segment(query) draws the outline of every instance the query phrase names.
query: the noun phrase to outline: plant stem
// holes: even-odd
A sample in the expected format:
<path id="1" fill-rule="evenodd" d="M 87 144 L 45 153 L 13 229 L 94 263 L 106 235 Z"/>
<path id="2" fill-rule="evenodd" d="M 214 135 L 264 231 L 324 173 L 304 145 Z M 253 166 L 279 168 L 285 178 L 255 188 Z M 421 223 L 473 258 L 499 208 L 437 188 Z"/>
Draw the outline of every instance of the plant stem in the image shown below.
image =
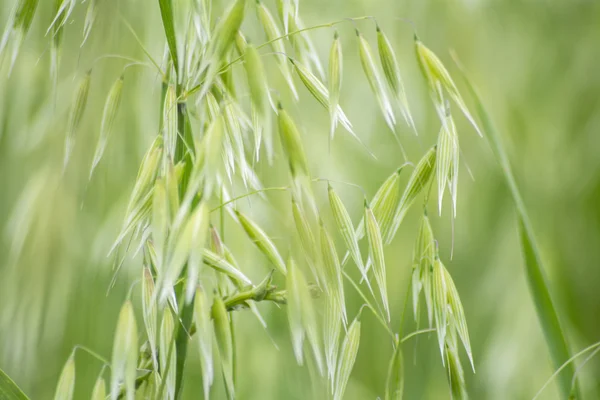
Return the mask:
<path id="1" fill-rule="evenodd" d="M 411 338 L 421 334 L 433 332 L 437 331 L 436 330 L 435 328 L 427 328 L 429 329 L 418 330 L 411 333 L 407 335 L 400 340 L 400 343 L 403 343 Z"/>
<path id="2" fill-rule="evenodd" d="M 236 197 L 225 202 L 222 201 L 222 195 L 221 198 L 221 204 L 218 206 L 210 210 L 211 213 L 218 210 L 222 210 L 225 206 L 236 201 L 255 194 L 263 193 L 269 191 L 282 191 L 289 190 L 290 187 L 286 186 L 282 187 L 269 187 L 255 190 Z"/>
<path id="3" fill-rule="evenodd" d="M 373 313 L 377 319 L 389 334 L 394 342 L 395 344 L 395 336 L 390 327 L 383 317 L 380 314 L 372 305 L 368 298 L 364 294 L 360 288 L 348 274 L 344 271 L 342 271 L 344 276 L 352 285 L 361 297 L 365 302 L 367 306 Z"/>

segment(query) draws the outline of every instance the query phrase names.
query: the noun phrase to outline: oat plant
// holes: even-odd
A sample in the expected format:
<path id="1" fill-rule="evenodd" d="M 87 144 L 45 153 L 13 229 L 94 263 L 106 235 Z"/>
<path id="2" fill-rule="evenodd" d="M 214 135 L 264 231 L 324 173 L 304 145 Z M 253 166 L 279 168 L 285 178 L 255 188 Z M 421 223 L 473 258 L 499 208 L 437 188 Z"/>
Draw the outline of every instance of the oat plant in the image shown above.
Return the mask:
<path id="1" fill-rule="evenodd" d="M 261 311 L 266 301 L 282 306 L 278 312 L 287 313 L 293 352 L 297 363 L 310 370 L 318 398 L 342 399 L 360 350 L 362 313 L 372 313 L 389 339 L 387 378 L 378 396 L 387 399 L 402 399 L 404 382 L 403 344 L 413 336 L 435 332 L 442 364 L 448 377 L 448 398 L 467 399 L 465 375 L 474 373 L 477 357 L 472 351 L 465 312 L 451 274 L 455 268 L 448 254 L 441 252 L 430 219 L 442 214 L 446 190 L 451 200 L 450 218 L 456 218 L 460 164 L 460 135 L 454 119 L 466 117 L 478 134 L 482 133 L 453 79 L 439 57 L 415 35 L 414 55 L 423 79 L 437 115 L 438 136 L 416 160 L 408 160 L 402 142 L 423 130 L 411 113 L 410 100 L 401 76 L 402 63 L 383 28 L 367 15 L 314 26 L 304 25 L 297 1 L 277 0 L 275 10 L 260 1 L 232 0 L 220 16 L 214 14 L 211 0 L 178 1 L 158 0 L 165 42 L 164 60 L 155 60 L 145 48 L 149 65 L 160 79 L 152 83 L 161 93 L 160 116 L 155 136 L 141 163 L 119 233 L 109 253 L 119 261 L 128 254 L 139 254 L 140 298 L 131 290 L 119 313 L 111 360 L 104 360 L 90 398 L 181 399 L 186 368 L 191 357 L 200 359 L 203 392 L 196 397 L 210 398 L 218 381 L 229 399 L 237 398 L 236 312 L 251 312 L 267 330 Z M 378 160 L 341 105 L 354 82 L 344 81 L 344 45 L 354 47 L 379 114 L 397 143 L 398 164 L 372 196 L 356 191 L 356 200 L 364 202 L 363 213 L 355 220 L 337 191 L 342 184 L 314 175 L 310 165 L 311 153 L 294 102 L 307 94 L 329 114 L 329 123 L 322 130 L 334 147 L 340 131 L 351 136 L 374 164 Z M 389 293 L 399 287 L 388 279 L 392 264 L 386 254 L 409 210 L 419 216 L 409 282 L 403 293 L 410 299 L 415 320 L 426 328 L 412 333 L 403 332 L 404 315 L 393 316 Z M 126 66 L 107 94 L 98 131 L 96 150 L 89 164 L 89 180 L 106 159 L 123 96 L 128 89 Z M 529 268 L 534 294 L 556 361 L 564 361 L 568 354 L 544 283 L 534 266 Z M 37 7 L 37 0 L 20 0 L 0 43 L 0 52 L 9 56 L 12 67 Z M 93 65 L 81 79 L 68 113 L 63 166 L 68 169 L 87 104 L 89 85 L 97 67 Z M 50 27 L 53 78 L 67 60 L 60 60 L 62 30 L 78 4 L 73 0 L 56 1 L 56 13 Z M 262 265 L 248 265 L 243 254 L 234 254 L 225 225 L 235 223 L 251 244 L 264 256 Z M 287 196 L 287 215 L 269 221 L 246 206 L 249 199 L 262 198 L 267 205 L 275 196 Z M 76 376 L 75 350 L 66 362 L 56 389 L 55 399 L 72 399 Z M 87 0 L 81 48 L 94 32 L 99 1 Z M 528 223 L 516 195 L 528 264 L 538 259 Z M 317 53 L 310 34 L 319 28 L 333 31 L 327 59 Z M 263 186 L 261 176 L 265 168 L 280 168 L 282 163 L 288 177 L 276 186 Z M 5 374 L 0 375 L 0 395 L 9 399 L 26 398 Z M 346 291 L 356 291 L 365 305 L 358 311 L 348 307 Z M 287 229 L 288 247 L 274 238 L 272 225 L 278 222 Z M 335 27 L 353 23 L 356 33 L 347 37 Z M 326 183 L 327 202 L 317 196 Z M 197 341 L 198 354 L 190 351 L 191 341 Z M 274 66 L 279 76 L 267 73 Z M 343 250 L 335 245 L 339 237 Z M 390 321 L 402 321 L 395 328 Z"/>

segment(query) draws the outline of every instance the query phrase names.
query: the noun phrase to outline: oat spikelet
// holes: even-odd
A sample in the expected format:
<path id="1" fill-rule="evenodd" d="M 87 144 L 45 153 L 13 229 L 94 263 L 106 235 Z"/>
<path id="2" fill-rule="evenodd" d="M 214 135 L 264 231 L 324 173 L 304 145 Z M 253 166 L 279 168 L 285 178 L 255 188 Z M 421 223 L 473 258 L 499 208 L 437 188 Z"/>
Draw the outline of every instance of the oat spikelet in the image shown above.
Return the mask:
<path id="1" fill-rule="evenodd" d="M 358 242 L 352 222 L 349 214 L 341 199 L 330 185 L 328 185 L 328 194 L 330 206 L 338 229 L 351 256 L 356 265 L 363 276 L 364 279 L 367 279 L 366 272 L 364 267 Z"/>
<path id="2" fill-rule="evenodd" d="M 384 239 L 384 244 L 389 244 L 394 237 L 409 208 L 414 202 L 416 198 L 423 190 L 427 189 L 427 185 L 431 179 L 435 170 L 437 153 L 435 145 L 424 155 L 416 166 L 408 181 L 407 185 L 394 214 L 392 225 L 387 235 Z"/>
<path id="3" fill-rule="evenodd" d="M 365 219 L 366 233 L 369 250 L 369 256 L 372 263 L 375 277 L 380 290 L 380 295 L 387 317 L 388 321 L 390 321 L 390 315 L 388 299 L 385 261 L 383 247 L 383 242 L 379 226 L 373 213 L 367 202 L 365 200 Z"/>
<path id="4" fill-rule="evenodd" d="M 224 59 L 235 40 L 238 31 L 244 19 L 246 0 L 236 0 L 225 13 L 215 28 L 206 52 L 207 56 L 199 71 L 207 70 L 199 97 L 202 98 L 207 93 L 213 82 L 221 66 L 220 61 Z"/>
<path id="5" fill-rule="evenodd" d="M 287 62 L 287 58 L 285 55 L 285 47 L 282 40 L 275 40 L 278 38 L 282 36 L 282 35 L 272 15 L 267 8 L 262 2 L 257 1 L 256 6 L 258 18 L 262 26 L 268 41 L 272 42 L 270 46 L 273 52 L 276 53 L 276 57 L 281 72 L 295 99 L 298 100 L 298 94 Z"/>
<path id="6" fill-rule="evenodd" d="M 96 382 L 93 389 L 91 397 L 91 400 L 105 400 L 106 398 L 106 385 L 104 379 L 101 377 L 99 377 Z"/>
<path id="7" fill-rule="evenodd" d="M 339 343 L 341 334 L 342 322 L 342 310 L 340 309 L 338 299 L 331 295 L 328 295 L 325 300 L 325 311 L 323 327 L 324 331 L 324 348 L 327 372 L 327 375 L 330 381 L 331 386 L 331 390 L 333 393 L 339 350 Z"/>
<path id="8" fill-rule="evenodd" d="M 329 101 L 330 123 L 330 140 L 333 140 L 338 121 L 338 107 L 342 82 L 343 66 L 342 46 L 337 30 L 334 34 L 334 40 L 333 40 L 329 55 Z"/>
<path id="9" fill-rule="evenodd" d="M 223 301 L 219 296 L 216 296 L 213 303 L 212 310 L 212 315 L 214 324 L 216 341 L 219 352 L 224 378 L 230 400 L 235 397 L 235 393 L 233 379 L 233 358 L 232 335 L 229 317 Z"/>
<path id="10" fill-rule="evenodd" d="M 237 210 L 235 210 L 235 214 L 239 220 L 240 224 L 248 236 L 258 248 L 277 269 L 285 276 L 287 273 L 287 269 L 284 262 L 275 245 L 265 232 L 254 222 Z"/>
<path id="11" fill-rule="evenodd" d="M 2 56 L 9 42 L 12 41 L 12 51 L 9 70 L 9 74 L 11 72 L 19 52 L 21 46 L 25 38 L 33 20 L 39 0 L 20 0 L 9 19 L 0 42 L 0 56 Z"/>
<path id="12" fill-rule="evenodd" d="M 319 267 L 319 252 L 317 249 L 317 245 L 309 222 L 305 212 L 298 203 L 292 195 L 292 213 L 296 228 L 300 241 L 301 246 L 306 260 L 308 264 L 314 279 L 321 285 L 323 285 L 323 279 L 322 268 Z"/>
<path id="13" fill-rule="evenodd" d="M 121 75 L 116 81 L 111 88 L 104 107 L 102 118 L 99 138 L 94 155 L 89 177 L 91 178 L 96 167 L 100 161 L 104 153 L 110 134 L 112 131 L 114 123 L 120 103 L 122 95 L 123 81 L 124 77 Z"/>
<path id="14" fill-rule="evenodd" d="M 442 124 L 446 124 L 445 117 L 445 106 L 443 102 L 442 88 L 447 92 L 450 97 L 458 106 L 480 136 L 483 137 L 482 133 L 474 119 L 471 115 L 451 76 L 439 58 L 415 36 L 415 49 L 418 61 L 422 72 L 430 88 L 433 100 Z"/>
<path id="15" fill-rule="evenodd" d="M 340 312 L 341 312 L 344 325 L 347 323 L 345 304 L 344 290 L 342 278 L 341 266 L 335 247 L 333 240 L 325 227 L 322 221 L 320 221 L 320 235 L 321 255 L 323 262 L 325 284 L 325 288 L 328 295 L 336 299 Z"/>
<path id="16" fill-rule="evenodd" d="M 360 315 L 353 320 L 353 321 L 348 329 L 346 336 L 342 344 L 339 363 L 336 375 L 334 395 L 334 400 L 341 400 L 342 398 L 356 359 L 360 343 L 360 337 L 361 323 L 359 319 Z"/>
<path id="17" fill-rule="evenodd" d="M 72 353 L 71 355 L 65 364 L 60 375 L 55 394 L 54 400 L 71 400 L 73 397 L 75 382 L 75 365 L 74 356 Z"/>
<path id="18" fill-rule="evenodd" d="M 432 271 L 435 258 L 435 244 L 433 232 L 428 217 L 425 212 L 422 217 L 414 249 L 413 256 L 412 285 L 413 305 L 413 310 L 416 323 L 420 314 L 419 301 L 420 292 L 423 290 L 425 297 L 429 326 L 432 326 L 433 313 L 432 286 Z"/>
<path id="19" fill-rule="evenodd" d="M 205 292 L 202 288 L 197 288 L 194 300 L 194 320 L 196 324 L 198 342 L 199 346 L 204 396 L 208 400 L 211 386 L 214 378 L 213 355 L 213 327 L 211 322 L 210 305 L 209 300 Z"/>
<path id="20" fill-rule="evenodd" d="M 411 114 L 402 78 L 400 72 L 399 64 L 390 42 L 386 35 L 381 30 L 377 24 L 376 28 L 377 32 L 378 50 L 381 63 L 386 81 L 391 92 L 398 104 L 401 112 L 408 126 L 412 128 L 416 132 L 416 128 Z"/>
<path id="21" fill-rule="evenodd" d="M 288 321 L 292 338 L 292 343 L 295 357 L 298 364 L 303 366 L 303 345 L 305 333 L 302 318 L 302 308 L 299 277 L 300 273 L 292 258 L 288 263 L 288 274 L 286 278 L 287 302 L 287 307 Z"/>
<path id="22" fill-rule="evenodd" d="M 205 246 L 208 234 L 208 230 L 210 222 L 209 209 L 205 201 L 202 201 L 197 207 L 198 216 L 192 229 L 191 234 L 191 241 L 192 243 L 187 268 L 186 295 L 186 303 L 190 303 L 193 299 L 199 279 L 200 271 L 203 261 L 203 255 L 202 251 Z"/>
<path id="23" fill-rule="evenodd" d="M 82 47 L 88 39 L 94 24 L 98 11 L 98 0 L 89 0 L 84 22 L 83 34 L 83 38 L 80 47 Z"/>
<path id="24" fill-rule="evenodd" d="M 86 74 L 81 80 L 77 89 L 69 114 L 65 142 L 65 150 L 63 166 L 66 167 L 67 165 L 74 145 L 76 132 L 79 126 L 86 107 L 91 79 L 91 70 L 86 73 Z"/>
<path id="25" fill-rule="evenodd" d="M 126 301 L 121 309 L 117 325 L 113 347 L 111 373 L 111 399 L 116 400 L 119 395 L 122 382 L 124 386 L 127 400 L 133 400 L 135 397 L 135 383 L 138 352 L 138 334 L 133 307 L 130 301 Z"/>
<path id="26" fill-rule="evenodd" d="M 158 317 L 157 314 L 157 307 L 152 302 L 155 295 L 155 289 L 154 280 L 148 267 L 143 267 L 142 288 L 142 301 L 143 319 L 151 354 L 153 364 L 156 372 L 158 369 L 157 330 Z"/>
<path id="27" fill-rule="evenodd" d="M 314 214 L 318 214 L 314 197 L 312 190 L 308 162 L 300 133 L 294 121 L 280 103 L 278 105 L 278 120 L 279 130 L 282 146 L 288 162 L 293 181 L 293 188 L 297 200 L 307 198 L 309 204 Z"/>
<path id="28" fill-rule="evenodd" d="M 406 165 L 402 165 L 384 181 L 370 202 L 372 209 L 379 226 L 385 244 L 389 244 L 384 240 L 389 237 L 393 225 L 394 215 L 399 204 L 400 200 L 400 174 Z M 362 239 L 365 235 L 364 224 L 364 217 L 358 226 L 356 235 L 358 240 Z"/>
<path id="29" fill-rule="evenodd" d="M 303 84 L 318 102 L 326 109 L 330 110 L 331 106 L 329 100 L 329 92 L 325 85 L 313 74 L 305 66 L 294 60 L 290 59 L 296 70 Z M 352 125 L 345 113 L 338 104 L 336 107 L 336 113 L 340 123 L 352 137 L 360 143 L 369 153 L 372 157 L 376 158 L 353 130 Z"/>
<path id="30" fill-rule="evenodd" d="M 359 54 L 363 70 L 373 92 L 376 98 L 387 125 L 394 134 L 394 135 L 398 141 L 395 130 L 396 122 L 392 107 L 379 72 L 376 66 L 371 48 L 366 39 L 365 39 L 357 29 L 356 33 L 359 46 Z"/>
<path id="31" fill-rule="evenodd" d="M 456 215 L 457 186 L 458 178 L 459 155 L 460 153 L 456 128 L 450 113 L 446 114 L 446 122 L 443 124 L 439 134 L 437 148 L 437 156 L 436 171 L 438 195 L 438 203 L 439 213 L 441 216 L 443 197 L 445 189 L 448 186 L 452 199 L 453 215 Z"/>
<path id="32" fill-rule="evenodd" d="M 263 135 L 265 138 L 265 145 L 268 159 L 271 164 L 273 157 L 273 151 L 271 125 L 271 119 L 269 113 L 269 108 L 271 101 L 267 79 L 263 64 L 259 54 L 254 46 L 248 45 L 245 50 L 245 69 L 252 102 L 252 106 L 253 126 L 255 138 L 255 159 L 259 161 L 260 149 Z"/>
<path id="33" fill-rule="evenodd" d="M 174 340 L 175 329 L 174 320 L 170 308 L 166 306 L 163 316 L 160 329 L 160 341 L 159 350 L 160 360 L 161 380 L 165 380 L 166 396 L 167 399 L 174 399 L 175 393 L 176 369 L 176 343 L 172 343 Z"/>

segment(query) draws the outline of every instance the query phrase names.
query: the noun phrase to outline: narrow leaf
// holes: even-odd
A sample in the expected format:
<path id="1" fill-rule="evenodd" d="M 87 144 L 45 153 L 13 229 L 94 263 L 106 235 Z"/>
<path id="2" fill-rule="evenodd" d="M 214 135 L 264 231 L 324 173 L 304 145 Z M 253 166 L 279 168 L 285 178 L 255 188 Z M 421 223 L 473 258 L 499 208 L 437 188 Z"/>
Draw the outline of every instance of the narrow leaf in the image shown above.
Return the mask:
<path id="1" fill-rule="evenodd" d="M 172 0 L 158 0 L 160 8 L 162 21 L 171 57 L 176 74 L 179 74 L 179 65 L 176 34 L 174 18 Z"/>
<path id="2" fill-rule="evenodd" d="M 10 377 L 0 368 L 0 398 L 8 400 L 30 400 Z"/>

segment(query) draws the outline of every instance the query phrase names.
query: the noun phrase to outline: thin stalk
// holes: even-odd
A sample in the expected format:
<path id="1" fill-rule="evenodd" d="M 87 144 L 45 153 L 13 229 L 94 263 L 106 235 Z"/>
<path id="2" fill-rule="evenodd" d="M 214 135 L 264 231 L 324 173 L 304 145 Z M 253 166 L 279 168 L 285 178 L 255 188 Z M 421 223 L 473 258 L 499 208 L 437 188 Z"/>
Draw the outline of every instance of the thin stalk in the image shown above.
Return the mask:
<path id="1" fill-rule="evenodd" d="M 232 368 L 233 372 L 232 373 L 233 386 L 235 389 L 237 380 L 236 378 L 237 364 L 236 339 L 234 319 L 234 314 L 230 312 L 229 317 L 230 315 L 229 321 L 231 333 L 233 354 L 232 357 Z"/>
<path id="2" fill-rule="evenodd" d="M 401 336 L 402 334 L 405 317 L 408 301 L 409 303 L 409 299 L 412 283 L 412 279 L 409 277 L 408 287 L 407 287 L 405 299 L 403 307 L 402 315 L 401 316 L 399 330 L 399 335 Z"/>
<path id="3" fill-rule="evenodd" d="M 380 314 L 372 305 L 371 303 L 365 295 L 360 288 L 348 274 L 344 271 L 341 272 L 344 276 L 352 285 L 361 297 L 365 302 L 368 308 L 372 311 L 376 318 L 385 329 L 386 331 L 391 337 L 395 344 L 395 336 L 390 327 L 383 317 Z"/>
<path id="4" fill-rule="evenodd" d="M 415 336 L 426 333 L 434 332 L 437 330 L 434 328 L 430 328 L 428 329 L 418 330 L 404 336 L 400 341 L 400 343 L 403 343 Z"/>
<path id="5" fill-rule="evenodd" d="M 561 365 L 550 377 L 546 382 L 535 395 L 532 400 L 536 400 L 540 395 L 543 391 L 561 371 L 571 365 L 574 360 L 580 356 L 592 350 L 600 347 L 600 341 L 591 345 L 577 353 L 570 358 Z"/>
<path id="6" fill-rule="evenodd" d="M 282 187 L 269 187 L 255 190 L 236 197 L 225 202 L 222 202 L 222 195 L 221 198 L 221 204 L 218 206 L 210 210 L 211 213 L 218 210 L 222 210 L 225 206 L 238 200 L 257 194 L 269 191 L 282 191 L 291 189 L 287 186 Z"/>
<path id="7" fill-rule="evenodd" d="M 81 345 L 77 345 L 73 347 L 73 352 L 74 354 L 77 349 L 82 350 L 95 358 L 100 361 L 105 365 L 103 366 L 107 366 L 110 368 L 111 366 L 109 361 L 94 351 L 85 346 Z"/>

